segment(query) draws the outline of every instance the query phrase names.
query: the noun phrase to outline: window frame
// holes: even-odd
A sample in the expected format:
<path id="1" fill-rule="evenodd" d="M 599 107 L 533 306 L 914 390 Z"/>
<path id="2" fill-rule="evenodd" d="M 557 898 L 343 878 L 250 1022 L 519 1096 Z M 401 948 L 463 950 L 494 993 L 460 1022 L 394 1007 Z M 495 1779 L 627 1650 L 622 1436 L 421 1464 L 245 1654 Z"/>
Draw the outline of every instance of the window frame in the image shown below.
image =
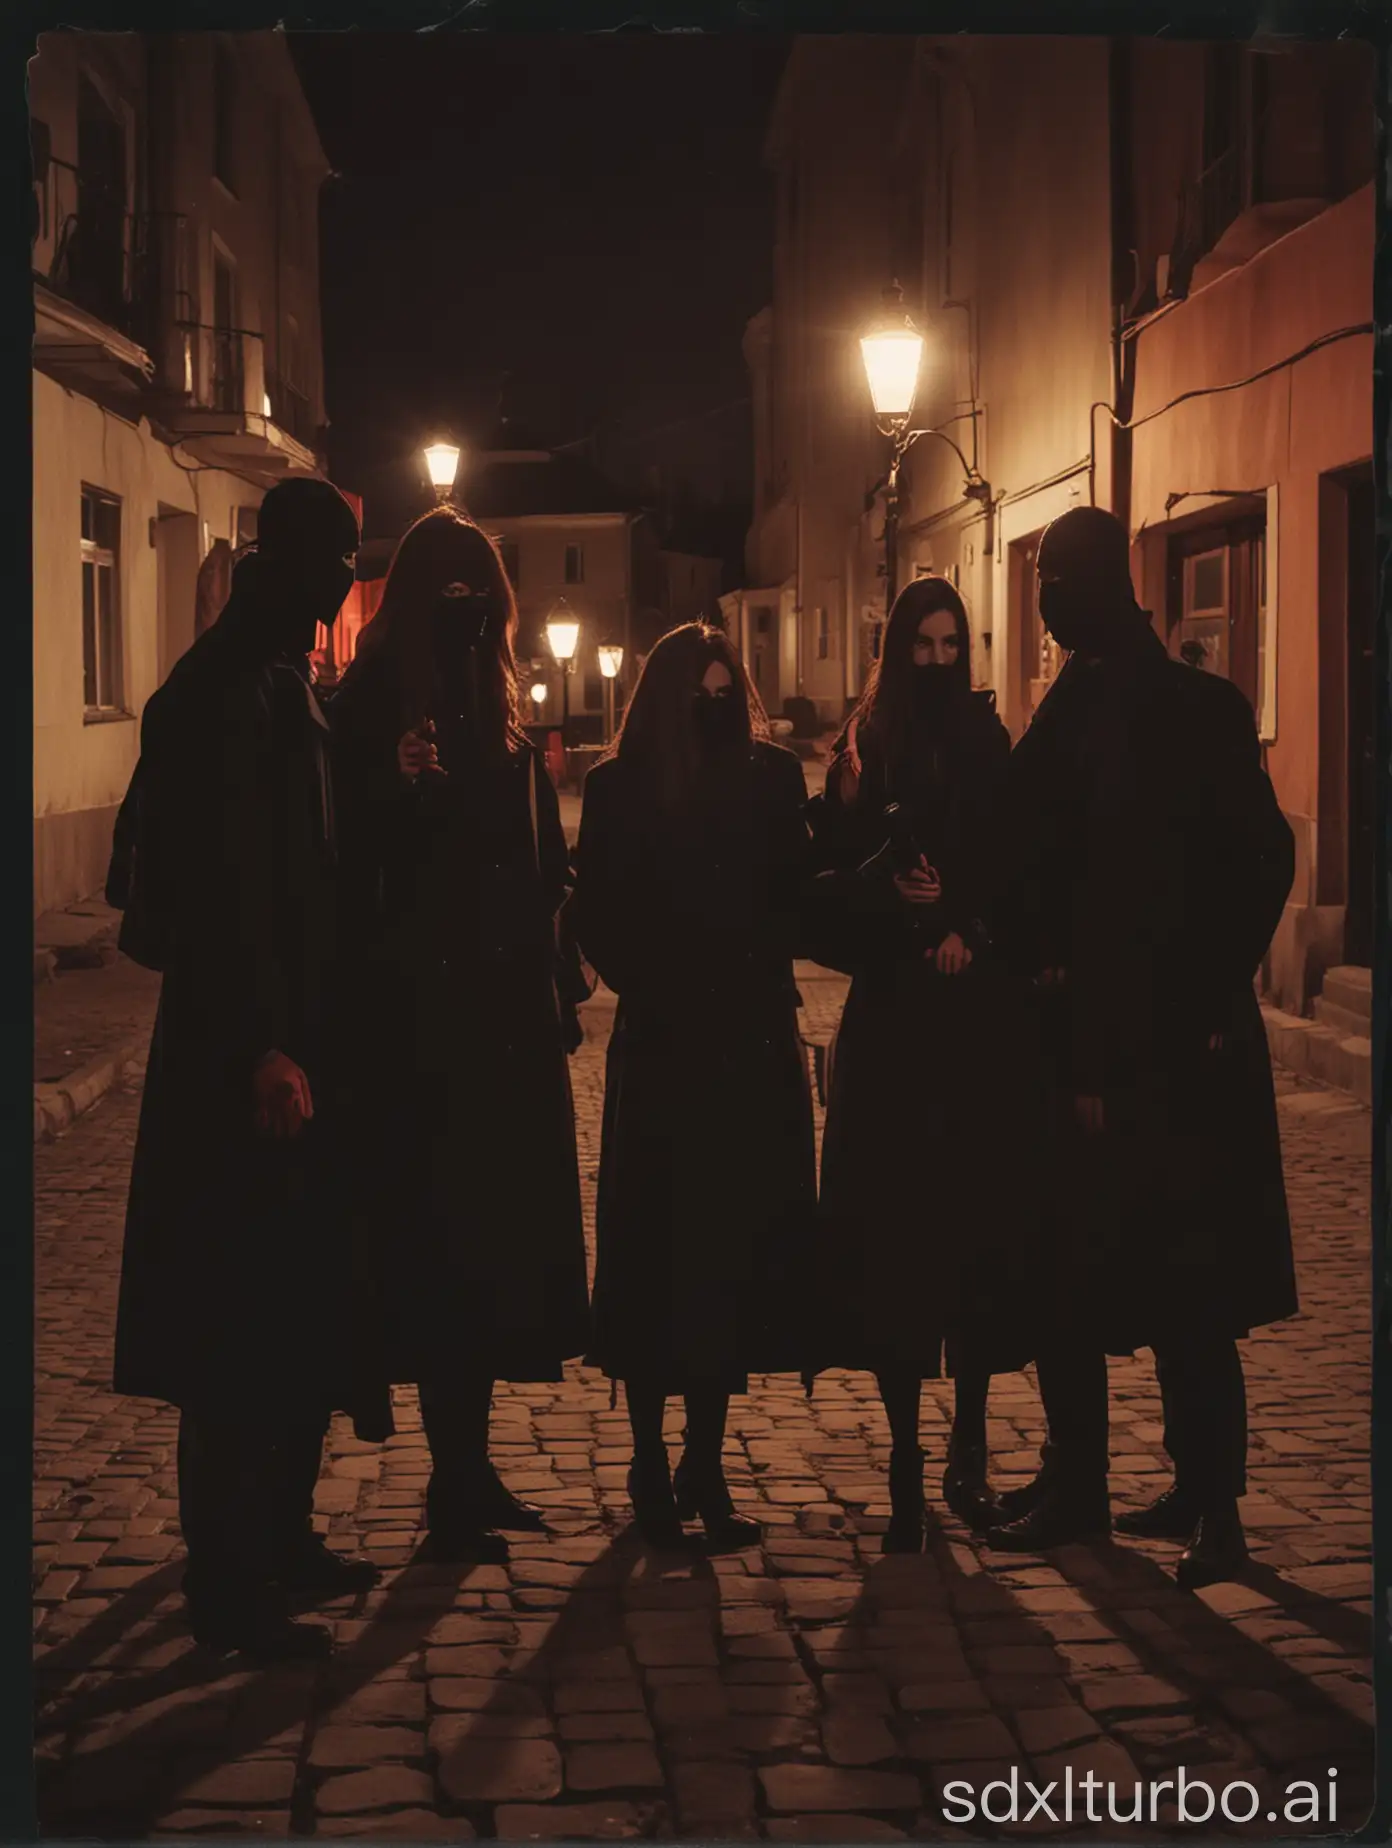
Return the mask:
<path id="1" fill-rule="evenodd" d="M 569 542 L 565 545 L 563 565 L 564 582 L 568 585 L 583 585 L 585 581 L 585 549 L 583 543 Z M 575 566 L 572 572 L 572 558 Z"/>
<path id="2" fill-rule="evenodd" d="M 79 537 L 83 657 L 83 711 L 85 724 L 103 723 L 132 717 L 126 698 L 126 672 L 121 569 L 122 499 L 109 491 L 85 482 L 81 485 Z M 104 541 L 100 533 L 100 511 L 105 511 L 113 527 Z M 109 588 L 107 619 L 103 619 L 101 588 L 104 582 Z M 88 573 L 92 583 L 90 634 L 87 595 Z M 90 506 L 93 518 L 85 519 Z M 84 525 L 90 525 L 91 533 L 83 531 Z"/>

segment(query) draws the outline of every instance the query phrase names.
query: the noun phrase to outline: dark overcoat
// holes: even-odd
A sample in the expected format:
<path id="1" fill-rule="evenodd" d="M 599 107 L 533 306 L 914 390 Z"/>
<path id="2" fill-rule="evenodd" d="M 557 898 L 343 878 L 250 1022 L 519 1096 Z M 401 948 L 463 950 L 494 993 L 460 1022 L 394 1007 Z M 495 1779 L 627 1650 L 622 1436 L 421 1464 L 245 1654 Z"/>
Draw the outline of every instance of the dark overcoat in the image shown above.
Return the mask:
<path id="1" fill-rule="evenodd" d="M 330 1036 L 328 976 L 334 952 L 335 878 L 327 729 L 315 692 L 295 666 L 269 659 L 246 567 L 218 622 L 197 640 L 145 706 L 141 737 L 140 876 L 160 915 L 164 942 L 162 987 L 149 1057 L 130 1187 L 116 1330 L 114 1385 L 119 1392 L 255 1412 L 282 1410 L 293 1399 L 357 1410 L 360 1399 L 356 1261 L 338 1188 L 336 1062 Z M 298 1138 L 275 1142 L 254 1129 L 253 1067 L 272 1048 L 297 1061 L 308 1077 L 316 1114 Z"/>
<path id="2" fill-rule="evenodd" d="M 742 1393 L 750 1372 L 798 1370 L 807 1364 L 811 1221 L 815 1200 L 815 1147 L 809 1076 L 799 1032 L 793 971 L 798 888 L 807 871 L 806 793 L 799 762 L 780 746 L 759 744 L 706 774 L 698 795 L 669 807 L 658 804 L 644 780 L 618 758 L 601 763 L 587 777 L 570 918 L 583 953 L 620 1000 L 608 1053 L 598 1197 L 593 1362 L 614 1378 L 651 1382 L 671 1392 L 704 1385 Z"/>
<path id="3" fill-rule="evenodd" d="M 858 772 L 844 753 L 832 763 L 817 833 L 821 867 L 814 894 L 816 933 L 838 939 L 823 951 L 853 976 L 836 1041 L 822 1150 L 818 1265 L 824 1364 L 937 1378 L 944 1358 L 1000 1372 L 1022 1365 L 1029 1352 L 1025 1330 L 1037 1244 L 1031 1139 L 1037 1132 L 1037 1073 L 1030 1001 L 992 943 L 992 917 L 1004 851 L 1004 791 L 1010 744 L 990 694 L 970 694 L 938 722 L 920 720 L 909 763 L 892 771 L 874 730 L 861 728 Z M 916 839 L 942 879 L 943 896 L 935 907 L 910 906 L 894 889 L 889 869 L 859 872 L 886 841 L 885 806 L 892 799 L 910 814 Z M 957 975 L 942 975 L 924 951 L 955 930 L 972 952 L 972 963 Z"/>
<path id="4" fill-rule="evenodd" d="M 1072 657 L 1011 757 L 1015 938 L 1032 967 L 1063 969 L 1064 983 L 1043 1004 L 1051 1070 L 1050 1209 L 1056 1320 L 1097 1333 L 1112 1353 L 1205 1332 L 1233 1335 L 1295 1313 L 1298 1305 L 1270 1059 L 1254 982 L 1293 881 L 1293 840 L 1265 772 L 1250 704 L 1230 682 L 1172 660 L 1138 611 L 1127 627 L 1128 643 L 1099 663 Z M 1103 1133 L 1082 1134 L 1072 1104 L 1077 1093 L 1103 1098 Z"/>
<path id="5" fill-rule="evenodd" d="M 587 1278 L 572 1098 L 555 985 L 555 917 L 567 889 L 568 857 L 555 790 L 530 745 L 495 761 L 471 755 L 450 764 L 448 775 L 408 781 L 397 770 L 397 741 L 415 722 L 392 657 L 378 653 L 355 660 L 330 705 L 343 869 L 345 960 L 340 1004 L 352 1026 L 348 1057 L 355 1191 L 381 1310 L 382 1368 L 393 1381 L 440 1383 L 464 1372 L 517 1381 L 560 1379 L 565 1360 L 582 1354 L 589 1335 Z"/>

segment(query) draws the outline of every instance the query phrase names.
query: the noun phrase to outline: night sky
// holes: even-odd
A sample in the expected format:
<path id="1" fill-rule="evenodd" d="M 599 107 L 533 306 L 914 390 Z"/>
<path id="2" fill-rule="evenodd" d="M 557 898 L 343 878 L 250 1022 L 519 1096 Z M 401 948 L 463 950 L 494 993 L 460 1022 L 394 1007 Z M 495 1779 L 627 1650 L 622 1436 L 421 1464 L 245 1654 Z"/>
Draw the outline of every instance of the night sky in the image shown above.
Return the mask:
<path id="1" fill-rule="evenodd" d="M 756 35 L 340 33 L 291 35 L 291 43 L 335 178 L 323 189 L 322 284 L 331 470 L 342 485 L 366 492 L 368 532 L 382 528 L 396 484 L 413 491 L 418 447 L 437 426 L 491 447 L 560 445 L 601 433 L 603 466 L 641 488 L 660 464 L 668 493 L 683 484 L 706 500 L 743 500 L 749 493 L 748 385 L 740 344 L 745 322 L 769 298 L 772 194 L 761 148 L 787 41 Z"/>

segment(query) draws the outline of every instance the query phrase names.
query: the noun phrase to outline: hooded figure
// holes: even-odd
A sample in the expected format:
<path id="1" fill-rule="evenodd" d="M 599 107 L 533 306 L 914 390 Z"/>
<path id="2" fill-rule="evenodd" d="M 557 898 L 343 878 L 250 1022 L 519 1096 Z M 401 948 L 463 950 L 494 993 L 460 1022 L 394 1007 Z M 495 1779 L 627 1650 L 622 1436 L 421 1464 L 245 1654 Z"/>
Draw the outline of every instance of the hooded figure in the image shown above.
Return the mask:
<path id="1" fill-rule="evenodd" d="M 994 900 L 1003 856 L 1003 800 L 1011 744 L 989 693 L 972 690 L 969 624 L 962 600 L 948 578 L 926 576 L 907 586 L 894 601 L 880 661 L 832 759 L 816 835 L 822 869 L 808 893 L 808 947 L 853 978 L 837 1037 L 822 1149 L 819 1225 L 820 1363 L 875 1371 L 891 1429 L 889 1551 L 919 1551 L 924 1539 L 923 1453 L 919 1442 L 921 1383 L 948 1368 L 954 1376 L 955 1410 L 943 1484 L 944 1500 L 970 1525 L 983 1528 L 1000 1512 L 987 1481 L 986 1410 L 990 1374 L 1024 1364 L 1023 1312 L 1032 1295 L 1022 1270 L 1034 1248 L 1028 1158 L 1019 1139 L 1034 1115 L 1016 1103 L 1029 1092 L 1029 1001 L 992 945 Z M 995 1153 L 1004 1143 L 1017 1159 L 1003 1164 Z"/>
<path id="2" fill-rule="evenodd" d="M 1270 1061 L 1254 983 L 1293 880 L 1293 840 L 1263 767 L 1252 710 L 1232 683 L 1170 658 L 1132 594 L 1127 533 L 1110 512 L 1079 507 L 1047 528 L 1038 551 L 1040 617 L 1070 657 L 1011 758 L 1014 946 L 1040 986 L 1050 1064 L 1047 1104 L 1051 1157 L 1044 1174 L 1054 1286 L 1040 1297 L 1035 1353 L 1050 1434 L 1043 1472 L 1013 1499 L 1011 1524 L 994 1531 L 994 1544 L 1029 1551 L 1108 1528 L 1106 1355 L 1150 1345 L 1155 1354 L 1175 1483 L 1152 1509 L 1119 1520 L 1121 1531 L 1189 1540 L 1179 1579 L 1190 1585 L 1229 1575 L 1247 1555 L 1236 1503 L 1245 1490 L 1245 1402 L 1236 1341 L 1252 1328 L 1296 1313 L 1297 1299 Z"/>
<path id="3" fill-rule="evenodd" d="M 289 1622 L 289 1590 L 335 1595 L 371 1581 L 372 1570 L 328 1551 L 311 1529 L 312 1496 L 330 1411 L 361 1408 L 354 1364 L 351 1261 L 332 1202 L 334 1166 L 328 1141 L 334 1115 L 327 973 L 333 953 L 334 837 L 325 722 L 305 672 L 317 625 L 332 621 L 351 584 L 359 535 L 355 514 L 334 488 L 319 480 L 295 480 L 273 487 L 261 505 L 259 547 L 238 564 L 229 602 L 147 703 L 142 724 L 135 864 L 141 956 L 164 971 L 131 1179 L 116 1334 L 114 1389 L 178 1405 L 181 1519 L 190 1562 L 185 1584 L 195 1635 L 207 1645 L 270 1657 L 323 1652 L 328 1632 Z"/>

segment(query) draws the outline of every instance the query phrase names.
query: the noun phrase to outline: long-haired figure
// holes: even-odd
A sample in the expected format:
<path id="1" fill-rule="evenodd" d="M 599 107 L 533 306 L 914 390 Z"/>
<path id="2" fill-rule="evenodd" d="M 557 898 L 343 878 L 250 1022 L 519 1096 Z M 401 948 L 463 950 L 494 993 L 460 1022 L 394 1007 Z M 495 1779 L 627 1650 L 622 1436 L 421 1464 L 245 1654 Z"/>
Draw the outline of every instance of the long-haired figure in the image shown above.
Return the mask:
<path id="1" fill-rule="evenodd" d="M 880 659 L 833 755 L 817 837 L 841 918 L 830 959 L 853 976 L 833 1058 L 820 1176 L 822 1326 L 825 1364 L 875 1372 L 891 1428 L 891 1520 L 885 1550 L 917 1550 L 924 1536 L 923 1459 L 919 1436 L 921 1381 L 941 1375 L 945 1352 L 955 1378 L 956 1410 L 943 1487 L 948 1504 L 973 1526 L 984 1527 L 998 1510 L 987 1483 L 986 1404 L 990 1372 L 1020 1365 L 996 1290 L 1010 1270 L 1018 1207 L 1008 1180 L 1025 1153 L 1009 1143 L 1015 1118 L 1010 1099 L 1026 1082 L 1027 1067 L 1012 1056 L 1012 993 L 992 943 L 992 893 L 999 881 L 1001 806 L 1010 745 L 990 694 L 971 689 L 968 615 L 950 580 L 926 576 L 905 587 L 891 608 Z"/>
<path id="2" fill-rule="evenodd" d="M 639 1530 L 655 1545 L 679 1545 L 683 1520 L 699 1518 L 715 1548 L 753 1544 L 760 1528 L 736 1518 L 721 1459 L 729 1396 L 747 1390 L 747 1373 L 801 1369 L 806 1357 L 803 1291 L 815 1189 L 814 1133 L 807 1068 L 798 1033 L 793 968 L 799 885 L 807 873 L 806 792 L 797 758 L 769 741 L 767 722 L 735 649 L 720 630 L 694 622 L 663 636 L 645 663 L 614 750 L 586 779 L 572 918 L 582 951 L 620 1000 L 609 1051 L 598 1198 L 593 1361 L 625 1387 L 635 1449 L 628 1485 Z M 686 1449 L 673 1478 L 663 1435 L 665 1402 L 674 1393 L 685 1396 Z"/>
<path id="3" fill-rule="evenodd" d="M 555 1381 L 588 1340 L 587 1286 L 572 1100 L 555 989 L 555 919 L 568 885 L 568 857 L 554 788 L 519 724 L 513 645 L 517 608 L 495 545 L 459 511 L 442 507 L 419 519 L 400 541 L 379 608 L 329 710 L 336 753 L 351 995 L 363 1018 L 355 1054 L 356 1148 L 380 1294 L 388 1377 L 417 1384 L 433 1468 L 426 1501 L 431 1545 L 442 1558 L 474 1548 L 489 1529 L 539 1529 L 541 1514 L 510 1495 L 487 1458 L 493 1381 Z"/>

